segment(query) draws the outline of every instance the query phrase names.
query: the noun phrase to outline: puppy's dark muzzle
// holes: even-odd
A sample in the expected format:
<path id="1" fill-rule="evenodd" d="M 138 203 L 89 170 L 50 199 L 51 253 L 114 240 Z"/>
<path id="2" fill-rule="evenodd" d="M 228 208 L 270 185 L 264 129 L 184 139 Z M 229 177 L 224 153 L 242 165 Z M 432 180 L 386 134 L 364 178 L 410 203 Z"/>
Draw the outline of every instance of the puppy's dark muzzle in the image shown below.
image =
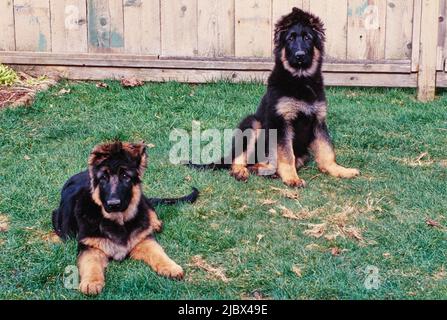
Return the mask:
<path id="1" fill-rule="evenodd" d="M 109 210 L 110 211 L 119 211 L 119 210 L 121 206 L 121 201 L 118 199 L 111 199 L 106 202 L 107 207 Z"/>
<path id="2" fill-rule="evenodd" d="M 300 63 L 304 62 L 306 56 L 306 52 L 301 50 L 295 53 L 295 57 L 296 61 Z"/>

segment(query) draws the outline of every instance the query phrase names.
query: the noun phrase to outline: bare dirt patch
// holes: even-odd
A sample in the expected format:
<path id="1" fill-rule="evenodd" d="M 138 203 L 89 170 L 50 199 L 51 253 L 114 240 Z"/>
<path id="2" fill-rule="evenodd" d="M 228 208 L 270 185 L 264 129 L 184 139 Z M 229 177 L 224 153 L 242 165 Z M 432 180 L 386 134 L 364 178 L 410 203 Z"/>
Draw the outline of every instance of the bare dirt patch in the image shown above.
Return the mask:
<path id="1" fill-rule="evenodd" d="M 45 76 L 35 77 L 29 75 L 23 72 L 18 72 L 17 74 L 19 79 L 16 83 L 10 86 L 4 85 L 0 86 L 0 108 L 9 106 L 14 107 L 26 105 L 30 105 L 34 100 L 35 96 L 38 92 L 48 90 L 49 88 L 57 83 L 56 79 L 49 78 Z"/>
<path id="2" fill-rule="evenodd" d="M 54 231 L 46 231 L 38 229 L 34 227 L 25 227 L 25 230 L 31 234 L 31 238 L 27 241 L 29 245 L 30 244 L 40 241 L 42 241 L 48 243 L 59 243 L 63 242 L 61 240 Z"/>

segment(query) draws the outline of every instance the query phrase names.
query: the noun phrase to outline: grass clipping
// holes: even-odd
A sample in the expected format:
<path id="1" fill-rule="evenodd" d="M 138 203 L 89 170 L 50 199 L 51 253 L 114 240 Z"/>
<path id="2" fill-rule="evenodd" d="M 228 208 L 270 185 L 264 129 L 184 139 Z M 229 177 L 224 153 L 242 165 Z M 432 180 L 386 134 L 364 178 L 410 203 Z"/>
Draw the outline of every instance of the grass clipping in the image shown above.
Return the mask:
<path id="1" fill-rule="evenodd" d="M 197 255 L 192 257 L 192 266 L 201 269 L 205 271 L 210 278 L 213 278 L 221 281 L 225 283 L 228 283 L 229 281 L 223 269 L 219 267 L 215 267 L 211 265 L 206 261 L 199 255 Z"/>
<path id="2" fill-rule="evenodd" d="M 325 208 L 319 208 L 312 211 L 304 209 L 299 212 L 294 212 L 288 208 L 283 206 L 278 207 L 281 211 L 282 217 L 290 220 L 303 221 L 319 217 L 317 223 L 313 223 L 303 222 L 302 225 L 305 225 L 307 229 L 302 232 L 307 236 L 319 239 L 319 238 L 323 238 L 329 241 L 333 241 L 339 238 L 348 238 L 353 239 L 363 245 L 370 243 L 363 238 L 363 230 L 355 225 L 360 215 L 366 216 L 370 213 L 383 211 L 379 205 L 382 199 L 376 200 L 368 196 L 365 202 L 365 206 L 361 205 L 349 203 L 340 208 L 341 210 L 333 214 L 321 215 Z"/>
<path id="3" fill-rule="evenodd" d="M 367 198 L 365 207 L 359 207 L 352 204 L 348 204 L 343 207 L 341 211 L 335 214 L 326 216 L 320 223 L 312 224 L 306 224 L 307 228 L 304 232 L 305 235 L 316 238 L 320 238 L 322 237 L 329 241 L 335 241 L 338 237 L 345 238 L 350 238 L 355 240 L 362 244 L 367 244 L 362 233 L 362 229 L 354 225 L 359 215 L 364 215 L 376 211 L 382 211 L 377 201 Z"/>

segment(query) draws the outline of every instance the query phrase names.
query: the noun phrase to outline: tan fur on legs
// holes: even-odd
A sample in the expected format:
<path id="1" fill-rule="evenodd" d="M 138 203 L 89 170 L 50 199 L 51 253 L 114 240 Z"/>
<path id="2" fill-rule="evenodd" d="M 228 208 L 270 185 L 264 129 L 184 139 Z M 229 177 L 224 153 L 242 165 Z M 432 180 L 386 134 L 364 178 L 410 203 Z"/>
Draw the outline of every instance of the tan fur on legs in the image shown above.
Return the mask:
<path id="1" fill-rule="evenodd" d="M 273 165 L 269 163 L 260 162 L 262 163 L 257 163 L 252 166 L 249 167 L 250 172 L 252 172 L 257 175 L 262 176 L 269 176 L 274 177 L 276 174 L 276 167 Z"/>
<path id="2" fill-rule="evenodd" d="M 163 222 L 158 218 L 157 214 L 154 210 L 150 209 L 149 208 L 149 213 L 148 211 L 149 217 L 150 225 L 154 231 L 158 233 L 162 231 L 163 226 Z"/>
<path id="3" fill-rule="evenodd" d="M 167 255 L 162 248 L 156 241 L 153 237 L 151 237 L 141 242 L 131 251 L 130 255 L 132 259 L 144 261 L 147 264 L 156 272 L 161 275 L 166 277 L 178 279 L 182 279 L 184 275 L 183 269 L 171 259 Z"/>
<path id="4" fill-rule="evenodd" d="M 104 275 L 105 269 L 108 263 L 108 258 L 100 249 L 90 248 L 82 252 L 81 252 L 78 258 L 78 262 L 77 262 L 80 275 L 80 280 L 79 290 L 84 294 L 91 295 L 95 295 L 99 294 L 102 290 L 105 284 L 105 277 Z"/>
<path id="5" fill-rule="evenodd" d="M 284 142 L 278 144 L 277 151 L 277 172 L 280 177 L 285 184 L 291 187 L 305 187 L 306 184 L 304 180 L 300 179 L 298 176 L 297 171 L 295 166 L 296 162 L 293 149 L 293 128 L 287 128 L 288 132 L 286 133 L 286 137 Z"/>
<path id="6" fill-rule="evenodd" d="M 291 187 L 305 187 L 306 184 L 305 181 L 299 178 L 295 165 L 295 158 L 293 154 L 293 149 L 291 152 L 290 148 L 285 148 L 281 146 L 278 146 L 278 174 L 282 180 L 285 184 Z"/>
<path id="7" fill-rule="evenodd" d="M 249 171 L 247 168 L 247 154 L 248 153 L 244 152 L 243 153 L 235 158 L 231 167 L 230 174 L 232 176 L 237 180 L 246 182 L 248 180 L 249 176 Z"/>
<path id="8" fill-rule="evenodd" d="M 237 180 L 246 182 L 248 180 L 249 176 L 249 172 L 248 168 L 244 165 L 239 165 L 233 164 L 230 171 L 230 175 L 232 176 Z"/>
<path id="9" fill-rule="evenodd" d="M 328 141 L 323 138 L 319 138 L 317 137 L 310 147 L 313 152 L 315 156 L 315 160 L 320 171 L 328 174 L 335 177 L 346 178 L 352 178 L 360 174 L 359 170 L 350 168 L 346 168 L 341 166 L 336 163 L 336 158 L 334 150 L 332 146 Z"/>
<path id="10" fill-rule="evenodd" d="M 254 161 L 254 155 L 256 151 L 255 146 L 261 132 L 261 124 L 257 121 L 253 121 L 251 131 L 246 131 L 245 130 L 242 134 L 246 136 L 248 132 L 247 140 L 248 139 L 246 151 L 243 152 L 234 159 L 230 171 L 230 175 L 234 177 L 240 181 L 247 181 L 249 177 L 249 171 L 247 165 L 249 161 Z M 241 135 L 238 139 L 242 139 Z M 248 164 L 252 165 L 255 163 L 250 163 Z"/>

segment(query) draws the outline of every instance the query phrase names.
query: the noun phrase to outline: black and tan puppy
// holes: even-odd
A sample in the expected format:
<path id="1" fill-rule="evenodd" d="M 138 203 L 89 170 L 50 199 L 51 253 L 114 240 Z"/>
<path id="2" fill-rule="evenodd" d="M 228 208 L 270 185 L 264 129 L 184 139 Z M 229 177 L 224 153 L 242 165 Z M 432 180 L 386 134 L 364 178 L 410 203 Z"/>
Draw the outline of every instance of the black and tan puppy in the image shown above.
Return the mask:
<path id="1" fill-rule="evenodd" d="M 190 195 L 176 199 L 147 199 L 142 192 L 142 179 L 147 163 L 146 146 L 142 144 L 136 144 L 117 142 L 96 146 L 91 153 L 88 164 L 88 170 L 71 177 L 65 184 L 62 190 L 60 206 L 52 213 L 53 226 L 57 234 L 63 239 L 76 235 L 78 243 L 78 258 L 77 262 L 80 275 L 80 291 L 85 294 L 99 294 L 105 285 L 105 269 L 109 260 L 122 260 L 129 256 L 134 259 L 143 261 L 153 268 L 156 272 L 163 276 L 179 279 L 183 277 L 183 269 L 171 259 L 166 254 L 154 237 L 154 232 L 159 231 L 161 227 L 161 223 L 158 219 L 153 205 L 166 203 L 171 204 L 182 201 L 189 202 L 194 202 L 199 194 L 196 188 Z"/>
<path id="2" fill-rule="evenodd" d="M 327 107 L 322 74 L 322 67 L 325 37 L 323 25 L 319 18 L 294 7 L 292 12 L 279 20 L 275 27 L 274 44 L 275 66 L 268 80 L 267 90 L 255 114 L 249 116 L 242 121 L 239 126 L 240 130 L 252 129 L 252 134 L 245 137 L 241 151 L 234 147 L 234 140 L 231 159 L 223 158 L 220 163 L 208 165 L 192 165 L 198 167 L 215 169 L 229 168 L 232 175 L 239 180 L 246 181 L 249 176 L 250 168 L 259 173 L 259 169 L 264 169 L 268 172 L 276 173 L 286 185 L 294 187 L 304 187 L 306 182 L 298 177 L 297 170 L 308 161 L 311 152 L 314 156 L 319 170 L 334 177 L 351 178 L 359 175 L 359 170 L 346 168 L 337 164 L 335 154 L 326 123 Z M 264 129 L 266 139 L 271 129 L 275 129 L 277 133 L 277 147 L 269 149 L 267 145 L 268 161 L 260 161 L 258 157 L 253 155 L 259 145 L 260 129 Z M 248 162 L 249 158 L 256 159 L 253 163 Z"/>

